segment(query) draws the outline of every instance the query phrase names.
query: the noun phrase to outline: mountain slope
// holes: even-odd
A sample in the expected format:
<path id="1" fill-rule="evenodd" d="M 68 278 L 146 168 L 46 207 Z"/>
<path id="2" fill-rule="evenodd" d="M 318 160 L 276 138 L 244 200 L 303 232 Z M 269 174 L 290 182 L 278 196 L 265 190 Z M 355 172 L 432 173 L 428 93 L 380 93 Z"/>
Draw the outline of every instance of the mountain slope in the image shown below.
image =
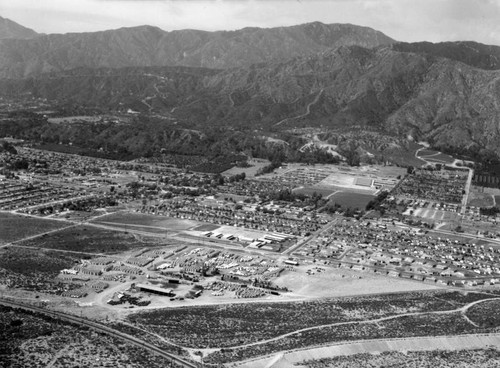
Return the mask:
<path id="1" fill-rule="evenodd" d="M 311 55 L 344 45 L 357 45 L 365 47 L 372 47 L 394 43 L 392 39 L 373 29 L 346 24 L 335 24 L 327 25 L 318 22 L 295 26 L 265 29 L 255 28 L 247 28 L 235 31 L 208 32 L 192 30 L 186 30 L 167 32 L 155 27 L 145 26 L 99 32 L 44 35 L 30 40 L 9 39 L 0 41 L 0 77 L 22 77 L 47 72 L 68 70 L 80 67 L 89 67 L 93 68 L 106 67 L 113 68 L 131 66 L 171 66 L 175 65 L 197 67 L 220 68 L 245 67 L 255 63 L 274 61 L 283 61 L 300 56 Z"/>
<path id="2" fill-rule="evenodd" d="M 22 80 L 4 81 L 0 83 L 0 90 L 11 96 L 31 93 L 35 96 L 78 105 L 97 106 L 107 109 L 127 111 L 128 107 L 138 111 L 159 113 L 171 120 L 199 129 L 217 126 L 233 127 L 240 129 L 263 129 L 286 130 L 298 127 L 320 126 L 337 130 L 368 129 L 402 137 L 410 135 L 417 140 L 428 140 L 436 146 L 467 149 L 473 153 L 488 150 L 500 156 L 500 71 L 481 70 L 456 61 L 430 55 L 396 51 L 390 48 L 367 49 L 355 46 L 344 46 L 315 57 L 296 58 L 284 63 L 263 63 L 245 68 L 218 70 L 184 68 L 133 68 L 97 70 L 83 69 Z"/>
<path id="3" fill-rule="evenodd" d="M 0 39 L 28 39 L 36 37 L 38 34 L 33 30 L 20 25 L 13 21 L 6 18 L 0 17 Z"/>
<path id="4" fill-rule="evenodd" d="M 495 70 L 500 69 L 500 46 L 488 45 L 470 41 L 461 41 L 459 42 L 452 42 L 432 43 L 428 42 L 408 43 L 397 43 L 393 44 L 392 48 L 397 51 L 417 53 L 425 53 L 431 55 L 443 57 L 462 62 L 475 67 L 488 70 Z"/>

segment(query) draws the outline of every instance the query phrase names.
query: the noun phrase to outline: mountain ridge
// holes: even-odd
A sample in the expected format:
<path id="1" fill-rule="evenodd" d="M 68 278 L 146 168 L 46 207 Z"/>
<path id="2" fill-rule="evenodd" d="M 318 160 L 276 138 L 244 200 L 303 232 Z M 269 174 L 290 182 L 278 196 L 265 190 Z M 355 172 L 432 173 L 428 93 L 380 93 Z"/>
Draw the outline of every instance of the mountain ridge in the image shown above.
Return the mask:
<path id="1" fill-rule="evenodd" d="M 262 28 L 246 28 L 234 31 L 219 31 L 213 32 L 193 30 L 184 30 L 167 32 L 152 26 L 142 26 L 95 32 L 42 35 L 28 40 L 12 39 L 0 40 L 0 77 L 25 77 L 46 72 L 59 71 L 82 67 L 171 66 L 175 65 L 221 69 L 236 67 L 245 67 L 255 63 L 286 60 L 294 57 L 308 55 L 345 45 L 357 45 L 365 47 L 372 47 L 389 44 L 395 41 L 382 33 L 369 28 L 346 24 L 334 24 L 328 25 L 318 22 L 288 27 Z"/>
<path id="2" fill-rule="evenodd" d="M 38 36 L 38 33 L 31 29 L 23 26 L 9 19 L 0 16 L 0 39 L 29 39 Z"/>
<path id="3" fill-rule="evenodd" d="M 495 107 L 500 105 L 500 71 L 478 69 L 458 61 L 432 55 L 397 51 L 389 47 L 368 49 L 357 46 L 343 46 L 317 56 L 298 57 L 287 61 L 255 64 L 250 67 L 221 70 L 181 67 L 81 69 L 21 80 L 3 81 L 0 89 L 19 95 L 29 92 L 34 96 L 77 105 L 98 106 L 104 109 L 125 111 L 129 108 L 146 113 L 159 114 L 172 121 L 178 121 L 198 129 L 219 126 L 241 129 L 263 129 L 286 130 L 305 127 L 319 127 L 330 130 L 347 130 L 352 129 L 373 130 L 396 136 L 428 141 L 436 147 L 461 148 L 475 151 L 488 150 L 500 156 L 500 148 L 497 143 L 500 139 L 500 111 Z"/>

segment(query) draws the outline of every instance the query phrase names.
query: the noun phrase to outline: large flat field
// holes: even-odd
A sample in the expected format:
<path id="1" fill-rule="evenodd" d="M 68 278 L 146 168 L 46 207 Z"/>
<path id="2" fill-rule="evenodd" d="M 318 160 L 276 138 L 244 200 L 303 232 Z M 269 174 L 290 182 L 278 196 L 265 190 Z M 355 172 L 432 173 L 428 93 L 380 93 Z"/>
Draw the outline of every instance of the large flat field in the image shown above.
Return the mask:
<path id="1" fill-rule="evenodd" d="M 32 236 L 68 226 L 72 224 L 68 222 L 47 219 L 30 217 L 8 213 L 0 212 L 0 245 L 23 239 Z"/>
<path id="2" fill-rule="evenodd" d="M 338 204 L 344 208 L 351 208 L 353 209 L 357 208 L 362 210 L 366 208 L 366 206 L 371 200 L 375 198 L 373 195 L 348 192 L 337 192 L 330 197 L 330 202 Z"/>
<path id="3" fill-rule="evenodd" d="M 245 173 L 245 174 L 247 178 L 254 177 L 258 170 L 270 164 L 270 161 L 262 159 L 253 159 L 249 161 L 248 162 L 250 166 L 251 167 L 234 167 L 230 169 L 223 172 L 222 175 L 226 176 L 230 176 L 238 174 Z"/>
<path id="4" fill-rule="evenodd" d="M 158 231 L 179 231 L 188 230 L 200 224 L 199 222 L 194 221 L 146 214 L 129 212 L 118 212 L 116 213 L 101 217 L 93 222 L 97 224 L 111 225 L 111 226 L 115 225 L 118 227 L 122 226 L 131 230 L 149 231 L 153 233 L 158 233 Z"/>
<path id="5" fill-rule="evenodd" d="M 495 197 L 491 194 L 487 193 L 483 193 L 476 190 L 476 188 L 473 188 L 469 193 L 467 204 L 468 206 L 483 207 L 490 207 L 495 205 Z"/>
<path id="6" fill-rule="evenodd" d="M 324 199 L 337 191 L 337 189 L 332 187 L 331 188 L 327 188 L 311 186 L 307 186 L 302 188 L 294 189 L 293 193 L 307 195 L 309 196 L 315 194 L 313 193 L 320 194 L 321 194 Z"/>
<path id="7" fill-rule="evenodd" d="M 440 152 L 429 150 L 423 150 L 419 152 L 418 157 L 428 161 L 430 162 L 441 163 L 446 164 L 446 163 L 450 164 L 454 162 L 454 158 L 446 154 L 444 154 Z"/>
<path id="8" fill-rule="evenodd" d="M 363 272 L 355 271 L 345 268 L 339 268 L 316 266 L 321 267 L 325 270 L 314 274 L 308 274 L 306 270 L 315 269 L 316 265 L 300 265 L 294 272 L 288 271 L 282 272 L 280 276 L 273 281 L 278 285 L 288 287 L 292 291 L 285 295 L 290 298 L 296 297 L 315 298 L 333 297 L 374 294 L 423 290 L 437 290 L 437 286 L 425 283 L 383 276 L 367 271 Z"/>
<path id="9" fill-rule="evenodd" d="M 127 232 L 102 229 L 83 225 L 66 229 L 44 236 L 29 240 L 24 241 L 19 244 L 22 246 L 37 247 L 41 248 L 63 250 L 75 252 L 81 252 L 99 254 L 103 253 L 108 254 L 120 253 L 128 250 L 150 246 L 157 246 L 162 238 L 152 238 L 140 239 L 133 235 Z"/>

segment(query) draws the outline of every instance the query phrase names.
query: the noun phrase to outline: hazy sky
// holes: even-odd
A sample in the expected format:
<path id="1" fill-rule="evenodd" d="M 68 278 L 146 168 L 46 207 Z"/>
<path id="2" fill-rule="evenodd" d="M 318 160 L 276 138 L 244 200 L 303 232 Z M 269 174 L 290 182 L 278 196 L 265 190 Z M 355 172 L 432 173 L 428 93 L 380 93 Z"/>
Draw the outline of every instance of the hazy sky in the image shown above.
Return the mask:
<path id="1" fill-rule="evenodd" d="M 208 30 L 232 30 L 251 26 L 260 27 L 286 26 L 315 21 L 326 23 L 349 23 L 371 27 L 381 31 L 395 39 L 403 41 L 422 41 L 473 40 L 484 43 L 500 45 L 500 0 L 140 0 L 0 0 L 0 16 L 11 19 L 38 32 L 47 33 L 86 32 L 147 24 L 157 26 L 167 31 L 186 28 Z"/>

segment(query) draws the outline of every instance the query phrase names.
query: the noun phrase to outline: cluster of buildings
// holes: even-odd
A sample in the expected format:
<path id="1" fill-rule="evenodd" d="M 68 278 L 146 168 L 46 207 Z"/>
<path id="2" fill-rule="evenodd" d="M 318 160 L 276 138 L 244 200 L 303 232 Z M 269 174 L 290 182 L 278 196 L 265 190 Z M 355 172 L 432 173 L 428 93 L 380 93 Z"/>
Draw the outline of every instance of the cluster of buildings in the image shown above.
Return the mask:
<path id="1" fill-rule="evenodd" d="M 356 270 L 362 270 L 369 269 L 386 275 L 404 277 L 427 282 L 441 282 L 452 285 L 475 285 L 494 282 L 500 275 L 500 244 L 492 243 L 485 245 L 480 245 L 470 240 L 458 237 L 454 238 L 444 238 L 417 229 L 400 227 L 380 221 L 359 221 L 355 219 L 343 219 L 340 223 L 321 232 L 315 239 L 299 249 L 294 254 L 299 256 L 325 260 L 332 264 L 336 264 Z"/>
<path id="2" fill-rule="evenodd" d="M 305 213 L 298 208 L 293 212 L 283 207 L 281 210 L 275 211 L 262 207 L 260 211 L 256 206 L 252 207 L 228 203 L 223 203 L 211 205 L 202 204 L 194 198 L 188 197 L 180 198 L 178 197 L 171 200 L 166 200 L 158 204 L 151 205 L 142 210 L 146 213 L 153 213 L 170 217 L 194 220 L 222 225 L 227 225 L 287 234 L 295 236 L 304 236 L 317 230 L 329 220 L 322 216 L 316 216 L 311 212 Z"/>
<path id="3" fill-rule="evenodd" d="M 424 200 L 428 200 L 436 202 L 454 203 L 461 204 L 464 193 L 466 182 L 469 174 L 468 170 L 453 169 L 441 170 L 436 170 L 418 169 L 412 174 L 407 176 L 401 181 L 392 194 L 396 196 Z"/>
<path id="4" fill-rule="evenodd" d="M 38 209 L 46 207 L 47 202 L 56 202 L 60 203 L 73 200 L 80 197 L 85 197 L 85 193 L 79 191 L 67 186 L 54 185 L 46 182 L 24 183 L 15 180 L 7 179 L 0 182 L 0 210 L 16 210 L 32 214 L 46 214 Z"/>

